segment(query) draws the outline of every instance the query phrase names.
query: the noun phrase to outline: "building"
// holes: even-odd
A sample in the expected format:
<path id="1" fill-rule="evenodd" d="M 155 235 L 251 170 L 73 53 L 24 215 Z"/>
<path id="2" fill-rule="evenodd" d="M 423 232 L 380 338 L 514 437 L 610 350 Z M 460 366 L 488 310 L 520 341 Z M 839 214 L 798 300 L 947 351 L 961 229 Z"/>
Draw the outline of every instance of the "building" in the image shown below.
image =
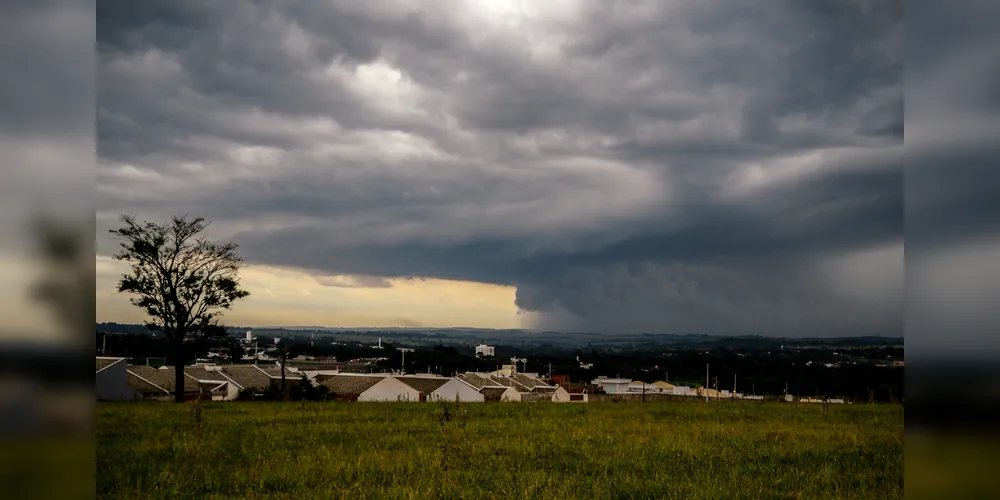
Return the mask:
<path id="1" fill-rule="evenodd" d="M 674 394 L 675 386 L 665 381 L 658 381 L 651 384 L 656 388 L 657 392 L 668 394 Z"/>
<path id="2" fill-rule="evenodd" d="M 267 373 L 256 365 L 223 365 L 225 366 L 213 367 L 223 379 L 231 382 L 236 385 L 237 391 L 253 391 L 259 393 L 266 391 L 272 386 L 272 377 Z M 280 378 L 278 382 L 280 385 Z"/>
<path id="3" fill-rule="evenodd" d="M 420 401 L 449 401 L 472 402 L 485 402 L 485 397 L 477 388 L 460 378 L 453 377 L 400 376 L 399 379 L 420 392 Z"/>
<path id="4" fill-rule="evenodd" d="M 686 396 L 690 396 L 692 397 L 697 396 L 697 392 L 688 386 L 674 386 L 671 393 L 673 395 Z"/>
<path id="5" fill-rule="evenodd" d="M 210 394 L 213 401 L 230 401 L 238 398 L 240 389 L 237 385 L 220 374 L 216 365 L 196 365 L 185 367 L 184 372 L 185 377 L 195 380 L 198 384 L 201 392 Z"/>
<path id="6" fill-rule="evenodd" d="M 416 402 L 424 400 L 420 391 L 412 387 L 398 378 L 390 376 L 386 376 L 359 395 L 357 401 L 362 402 Z"/>
<path id="7" fill-rule="evenodd" d="M 551 401 L 559 403 L 570 402 L 572 401 L 570 393 L 567 390 L 560 386 L 557 386 L 551 394 Z"/>
<path id="8" fill-rule="evenodd" d="M 495 357 L 495 347 L 483 344 L 482 344 L 476 346 L 475 352 L 477 357 Z"/>
<path id="9" fill-rule="evenodd" d="M 138 399 L 143 396 L 129 385 L 126 358 L 104 357 L 96 357 L 95 393 L 98 401 L 117 401 Z"/>
<path id="10" fill-rule="evenodd" d="M 650 394 L 655 393 L 659 393 L 660 391 L 656 385 L 636 380 L 629 383 L 627 389 L 629 393 L 641 394 L 643 393 Z"/>
<path id="11" fill-rule="evenodd" d="M 516 365 L 510 364 L 503 364 L 499 370 L 489 373 L 492 375 L 505 377 L 509 377 L 513 375 L 513 374 L 517 372 Z"/>
<path id="12" fill-rule="evenodd" d="M 480 389 L 480 393 L 484 395 L 484 400 L 488 402 L 492 401 L 503 402 L 517 402 L 521 401 L 520 393 L 511 387 L 500 387 L 491 386 Z"/>
<path id="13" fill-rule="evenodd" d="M 325 386 L 329 391 L 332 399 L 343 401 L 358 401 L 364 393 L 386 378 L 386 376 L 380 375 L 369 376 L 369 375 L 340 374 L 324 377 L 321 381 L 318 376 L 316 379 L 321 386 Z"/>
<path id="14" fill-rule="evenodd" d="M 722 393 L 716 389 L 708 388 L 699 388 L 696 390 L 698 397 L 706 397 L 710 399 L 718 399 L 722 397 Z"/>
<path id="15" fill-rule="evenodd" d="M 569 396 L 571 402 L 577 402 L 588 403 L 589 399 L 588 391 L 582 387 L 577 389 L 569 389 Z"/>
<path id="16" fill-rule="evenodd" d="M 501 377 L 497 377 L 488 373 L 482 373 L 468 372 L 457 377 L 475 388 L 484 396 L 484 400 L 488 402 L 493 401 L 506 402 L 517 401 L 521 401 L 520 393 L 514 386 L 513 382 Z"/>
<path id="17" fill-rule="evenodd" d="M 128 384 L 142 399 L 162 401 L 173 401 L 175 392 L 175 371 L 173 367 L 154 368 L 149 366 L 139 365 L 127 366 L 126 372 Z M 185 401 L 198 399 L 211 400 L 211 393 L 203 390 L 202 386 L 193 378 L 185 376 L 182 390 Z"/>
<path id="18" fill-rule="evenodd" d="M 629 391 L 629 386 L 632 379 L 599 377 L 591 382 L 607 394 L 627 394 Z"/>

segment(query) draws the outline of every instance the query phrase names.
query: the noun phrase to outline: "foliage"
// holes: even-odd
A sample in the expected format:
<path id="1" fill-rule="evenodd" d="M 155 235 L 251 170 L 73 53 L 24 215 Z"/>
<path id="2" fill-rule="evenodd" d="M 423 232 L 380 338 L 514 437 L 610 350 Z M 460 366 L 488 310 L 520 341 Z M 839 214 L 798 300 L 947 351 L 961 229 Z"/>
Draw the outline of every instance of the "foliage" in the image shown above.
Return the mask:
<path id="1" fill-rule="evenodd" d="M 238 272 L 244 261 L 236 252 L 237 247 L 234 243 L 216 244 L 198 235 L 209 226 L 203 218 L 172 217 L 170 224 L 138 223 L 133 216 L 123 215 L 121 219 L 123 227 L 109 231 L 122 239 L 121 249 L 114 257 L 132 264 L 131 273 L 124 275 L 118 284 L 118 291 L 135 295 L 131 300 L 134 305 L 143 309 L 153 319 L 145 325 L 153 331 L 161 331 L 175 343 L 182 342 L 187 333 L 225 333 L 217 321 L 217 316 L 221 310 L 230 308 L 234 302 L 248 296 L 249 292 L 240 288 Z"/>
<path id="2" fill-rule="evenodd" d="M 234 302 L 248 296 L 249 292 L 240 288 L 238 272 L 243 263 L 233 243 L 219 245 L 199 236 L 209 225 L 201 218 L 172 217 L 170 224 L 138 223 L 133 216 L 123 215 L 120 220 L 123 226 L 109 231 L 121 239 L 121 248 L 114 258 L 131 263 L 131 272 L 124 274 L 118 285 L 119 292 L 132 294 L 131 303 L 144 310 L 151 318 L 145 325 L 151 330 L 163 332 L 169 342 L 175 363 L 178 391 L 175 400 L 182 403 L 184 342 L 189 336 L 208 335 L 222 336 L 227 333 L 217 320 L 221 311 L 230 308 Z"/>
<path id="3" fill-rule="evenodd" d="M 191 429 L 186 409 L 155 403 L 98 403 L 97 494 L 103 498 L 213 497 L 218 498 L 620 498 L 754 499 L 781 498 L 902 498 L 903 411 L 899 405 L 831 405 L 826 412 L 820 405 L 687 403 L 556 404 L 479 403 L 203 403 L 201 430 Z"/>

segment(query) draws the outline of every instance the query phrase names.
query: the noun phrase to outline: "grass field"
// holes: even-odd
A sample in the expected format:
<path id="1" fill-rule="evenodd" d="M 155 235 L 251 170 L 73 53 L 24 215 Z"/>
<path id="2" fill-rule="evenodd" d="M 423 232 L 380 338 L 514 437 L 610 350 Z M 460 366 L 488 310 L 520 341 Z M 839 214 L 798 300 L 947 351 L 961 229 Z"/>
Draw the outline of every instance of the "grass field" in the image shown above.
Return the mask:
<path id="1" fill-rule="evenodd" d="M 903 409 L 896 405 L 820 405 L 769 403 L 653 403 L 553 404 L 259 403 L 102 403 L 98 405 L 97 492 L 101 498 L 663 498 L 687 499 L 846 498 L 870 499 L 901 498 L 903 478 Z"/>

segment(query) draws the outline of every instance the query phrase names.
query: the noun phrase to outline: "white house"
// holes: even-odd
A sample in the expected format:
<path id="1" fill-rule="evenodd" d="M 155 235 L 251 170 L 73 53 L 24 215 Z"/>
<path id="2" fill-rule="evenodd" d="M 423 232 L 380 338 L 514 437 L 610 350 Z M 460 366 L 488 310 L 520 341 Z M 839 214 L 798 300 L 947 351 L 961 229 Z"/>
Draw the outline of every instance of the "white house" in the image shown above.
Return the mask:
<path id="1" fill-rule="evenodd" d="M 628 392 L 633 393 L 640 394 L 644 392 L 648 394 L 653 393 L 657 393 L 661 392 L 659 387 L 654 384 L 645 383 L 645 382 L 636 380 L 629 383 L 627 388 Z"/>
<path id="2" fill-rule="evenodd" d="M 562 403 L 571 401 L 570 393 L 560 386 L 557 386 L 554 392 L 551 393 L 551 398 L 552 402 L 557 402 Z"/>
<path id="3" fill-rule="evenodd" d="M 446 382 L 426 396 L 426 401 L 447 401 L 474 402 L 485 402 L 485 397 L 479 390 L 468 383 L 458 378 L 448 378 Z"/>
<path id="4" fill-rule="evenodd" d="M 512 402 L 521 402 L 521 393 L 517 391 L 514 387 L 494 386 L 485 386 L 479 390 L 487 401 Z"/>
<path id="5" fill-rule="evenodd" d="M 202 390 L 211 394 L 212 400 L 217 401 L 232 401 L 238 398 L 241 387 L 236 383 L 223 375 L 218 365 L 203 365 L 201 366 L 190 366 L 185 368 L 184 375 L 187 377 L 197 381 Z"/>
<path id="6" fill-rule="evenodd" d="M 610 394 L 627 394 L 629 391 L 629 386 L 631 382 L 631 379 L 619 378 L 610 378 L 600 377 L 592 381 L 592 384 L 596 385 L 604 390 L 605 393 Z"/>
<path id="7" fill-rule="evenodd" d="M 357 401 L 364 402 L 385 402 L 420 401 L 421 392 L 395 377 L 387 376 L 363 392 L 358 396 Z"/>
<path id="8" fill-rule="evenodd" d="M 687 386 L 673 386 L 672 390 L 671 390 L 670 394 L 682 396 L 697 396 L 697 393 L 691 387 Z"/>
<path id="9" fill-rule="evenodd" d="M 141 395 L 136 392 L 128 383 L 127 365 L 125 358 L 105 357 L 96 357 L 96 366 L 95 390 L 97 400 L 101 401 L 130 400 L 141 399 Z"/>

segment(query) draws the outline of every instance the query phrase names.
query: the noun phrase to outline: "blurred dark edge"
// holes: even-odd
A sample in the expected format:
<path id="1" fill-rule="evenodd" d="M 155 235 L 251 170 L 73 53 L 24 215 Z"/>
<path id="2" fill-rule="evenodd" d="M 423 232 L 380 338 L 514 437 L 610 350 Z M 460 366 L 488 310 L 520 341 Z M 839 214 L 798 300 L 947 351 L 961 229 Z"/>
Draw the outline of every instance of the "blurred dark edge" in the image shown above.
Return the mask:
<path id="1" fill-rule="evenodd" d="M 994 434 L 1000 437 L 1000 366 L 986 361 L 971 361 L 959 359 L 916 362 L 907 361 L 905 394 L 906 424 L 907 431 L 945 434 Z"/>
<path id="2" fill-rule="evenodd" d="M 56 334 L 43 338 L 11 341 L 11 335 L 24 339 L 26 331 L 15 331 L 0 317 L 0 486 L 0 498 L 21 500 L 95 498 L 95 460 L 93 348 L 95 258 L 93 251 L 93 182 L 85 180 L 94 167 L 93 149 L 71 165 L 53 164 L 47 155 L 25 155 L 19 145 L 51 144 L 53 152 L 80 151 L 80 138 L 94 137 L 94 108 L 93 67 L 85 54 L 95 44 L 92 38 L 95 3 L 84 0 L 6 0 L 0 3 L 0 23 L 4 45 L 0 50 L 0 70 L 4 75 L 4 95 L 0 97 L 0 134 L 5 140 L 0 159 L 31 157 L 42 164 L 6 164 L 0 167 L 0 183 L 38 187 L 9 192 L 5 207 L 34 207 L 38 220 L 24 220 L 21 229 L 5 226 L 0 230 L 0 258 L 9 258 L 8 249 L 25 249 L 38 268 L 37 280 L 28 286 L 1 274 L 7 291 L 45 303 L 43 313 L 57 319 Z M 32 183 L 17 182 L 32 175 L 37 176 Z M 36 183 L 39 170 L 49 176 Z M 59 39 L 51 44 L 40 43 L 47 39 Z"/>
<path id="3" fill-rule="evenodd" d="M 1000 38 L 995 27 L 1000 19 L 1000 2 L 993 0 L 908 0 L 905 5 L 905 119 L 907 160 L 905 175 L 906 324 L 905 437 L 905 496 L 910 499 L 961 499 L 1000 498 L 1000 484 L 996 479 L 1000 464 L 1000 369 L 998 341 L 997 307 L 989 307 L 989 300 L 977 300 L 978 310 L 962 302 L 969 296 L 990 296 L 982 290 L 1000 290 L 995 273 L 979 271 L 983 264 L 952 258 L 951 269 L 966 276 L 945 275 L 931 266 L 941 265 L 936 257 L 967 244 L 989 245 L 1000 232 L 1000 196 L 998 192 L 1000 143 L 989 134 L 998 132 L 1000 69 Z M 939 278 L 953 280 L 948 284 L 938 282 Z"/>

